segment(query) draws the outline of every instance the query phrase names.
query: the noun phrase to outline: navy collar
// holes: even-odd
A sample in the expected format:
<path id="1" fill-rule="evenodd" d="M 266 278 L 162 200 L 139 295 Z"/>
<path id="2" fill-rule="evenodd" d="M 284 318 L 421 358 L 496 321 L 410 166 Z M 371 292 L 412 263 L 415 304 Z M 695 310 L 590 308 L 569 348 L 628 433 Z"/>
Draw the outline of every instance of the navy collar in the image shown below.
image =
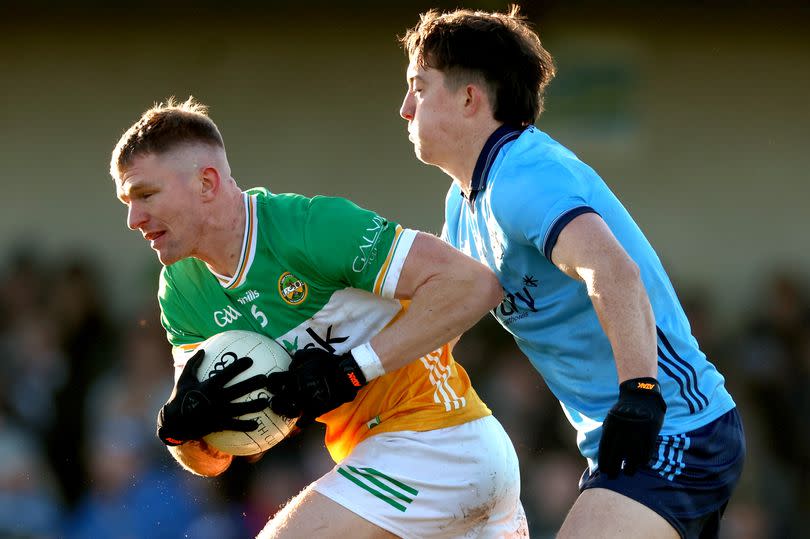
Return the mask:
<path id="1" fill-rule="evenodd" d="M 506 143 L 516 139 L 526 128 L 507 125 L 502 125 L 492 133 L 487 140 L 478 158 L 472 175 L 469 202 L 473 203 L 478 192 L 485 189 L 488 175 L 497 155 L 500 150 Z"/>

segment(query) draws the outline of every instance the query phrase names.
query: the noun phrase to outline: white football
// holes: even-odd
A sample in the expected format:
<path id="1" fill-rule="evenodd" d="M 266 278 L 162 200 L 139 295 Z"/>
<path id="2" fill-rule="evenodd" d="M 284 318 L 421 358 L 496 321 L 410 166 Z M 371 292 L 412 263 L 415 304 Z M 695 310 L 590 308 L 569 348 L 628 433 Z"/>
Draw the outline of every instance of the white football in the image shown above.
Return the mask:
<path id="1" fill-rule="evenodd" d="M 199 345 L 205 352 L 203 359 L 196 373 L 199 380 L 205 380 L 240 357 L 250 357 L 253 361 L 252 366 L 227 383 L 227 387 L 256 375 L 288 370 L 291 358 L 284 347 L 268 336 L 249 331 L 231 330 L 214 335 Z M 260 412 L 245 414 L 240 419 L 255 419 L 260 426 L 253 432 L 223 431 L 208 434 L 203 439 L 210 445 L 223 452 L 238 456 L 251 455 L 265 451 L 278 443 L 288 435 L 296 422 L 295 418 L 288 420 L 275 414 L 269 407 Z M 260 398 L 268 398 L 272 395 L 265 388 L 252 392 L 232 402 L 245 402 Z"/>

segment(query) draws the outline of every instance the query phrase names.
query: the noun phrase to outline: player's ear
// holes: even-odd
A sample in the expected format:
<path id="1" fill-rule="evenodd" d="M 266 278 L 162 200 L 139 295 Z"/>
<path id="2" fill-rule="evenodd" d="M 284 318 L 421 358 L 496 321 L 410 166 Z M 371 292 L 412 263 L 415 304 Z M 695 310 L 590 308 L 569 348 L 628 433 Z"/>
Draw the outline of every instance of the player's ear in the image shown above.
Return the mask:
<path id="1" fill-rule="evenodd" d="M 214 166 L 207 166 L 200 171 L 199 184 L 201 197 L 206 201 L 211 199 L 215 195 L 219 188 L 221 183 L 221 177 L 219 171 Z"/>
<path id="2" fill-rule="evenodd" d="M 474 84 L 467 84 L 463 89 L 463 97 L 464 101 L 463 110 L 464 117 L 469 117 L 474 116 L 479 113 L 482 108 L 488 105 L 488 97 L 481 86 Z"/>

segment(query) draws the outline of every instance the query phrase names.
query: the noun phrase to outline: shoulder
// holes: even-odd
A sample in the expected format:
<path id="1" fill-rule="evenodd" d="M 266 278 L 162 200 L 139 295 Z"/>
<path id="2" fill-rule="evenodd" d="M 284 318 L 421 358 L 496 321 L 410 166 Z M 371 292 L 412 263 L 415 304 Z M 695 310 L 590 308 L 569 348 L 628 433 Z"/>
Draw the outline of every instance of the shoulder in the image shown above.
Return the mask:
<path id="1" fill-rule="evenodd" d="M 358 204 L 346 198 L 322 195 L 318 195 L 310 199 L 310 209 L 321 211 L 332 210 L 358 210 L 362 209 Z"/>
<path id="2" fill-rule="evenodd" d="M 555 185 L 576 182 L 596 173 L 570 150 L 543 132 L 531 126 L 512 145 L 505 156 L 497 173 L 498 177 L 505 176 L 513 180 L 509 182 L 498 182 L 513 188 L 523 188 L 530 185 L 541 186 L 545 189 L 550 189 Z"/>
<path id="3" fill-rule="evenodd" d="M 182 292 L 183 289 L 188 286 L 197 287 L 204 271 L 206 273 L 210 273 L 204 266 L 202 262 L 194 258 L 186 258 L 168 266 L 164 266 L 161 270 L 159 278 L 159 290 L 158 295 L 161 300 L 171 299 L 175 295 Z"/>
<path id="4" fill-rule="evenodd" d="M 202 282 L 201 263 L 195 259 L 185 259 L 171 265 L 163 267 L 160 274 L 158 300 L 161 313 L 161 323 L 167 333 L 168 340 L 172 346 L 177 346 L 199 342 L 204 339 L 198 330 L 193 329 L 198 325 L 194 313 L 199 313 L 199 308 L 196 303 Z"/>
<path id="5" fill-rule="evenodd" d="M 262 210 L 278 216 L 282 215 L 286 218 L 328 218 L 335 212 L 347 212 L 362 210 L 357 204 L 345 198 L 332 196 L 318 195 L 311 197 L 295 193 L 270 193 L 265 190 L 258 191 L 250 190 L 248 194 L 257 194 L 257 203 Z"/>
<path id="6" fill-rule="evenodd" d="M 322 196 L 314 196 L 310 201 L 308 209 L 307 224 L 314 230 L 325 228 L 335 233 L 338 229 L 373 226 L 383 226 L 389 224 L 388 220 L 380 216 L 376 212 L 362 207 L 348 199 L 340 197 Z"/>
<path id="7" fill-rule="evenodd" d="M 590 167 L 577 158 L 575 154 L 536 128 L 529 128 L 509 149 L 499 167 L 492 176 L 488 195 L 492 214 L 507 232 L 520 233 L 524 236 L 530 236 L 551 225 L 558 215 L 576 207 L 587 206 L 593 195 L 595 187 L 602 181 Z"/>
<path id="8" fill-rule="evenodd" d="M 582 161 L 571 151 L 538 129 L 530 127 L 509 149 L 500 166 L 493 175 L 491 186 L 493 203 L 499 203 L 526 205 L 541 205 L 545 202 L 552 202 L 562 197 L 577 196 L 587 197 L 597 183 L 601 183 L 601 179 L 594 170 Z"/>
<path id="9" fill-rule="evenodd" d="M 282 213 L 287 215 L 301 212 L 305 213 L 309 208 L 312 199 L 303 195 L 295 193 L 273 193 L 263 188 L 255 188 L 245 191 L 250 196 L 255 197 L 257 207 L 260 212 L 268 212 L 272 214 L 278 213 Z"/>
<path id="10" fill-rule="evenodd" d="M 285 249 L 301 244 L 308 226 L 312 212 L 312 198 L 296 193 L 271 193 L 264 190 L 248 190 L 247 195 L 255 196 L 259 235 L 259 241 L 263 243 L 272 243 L 275 249 Z"/>

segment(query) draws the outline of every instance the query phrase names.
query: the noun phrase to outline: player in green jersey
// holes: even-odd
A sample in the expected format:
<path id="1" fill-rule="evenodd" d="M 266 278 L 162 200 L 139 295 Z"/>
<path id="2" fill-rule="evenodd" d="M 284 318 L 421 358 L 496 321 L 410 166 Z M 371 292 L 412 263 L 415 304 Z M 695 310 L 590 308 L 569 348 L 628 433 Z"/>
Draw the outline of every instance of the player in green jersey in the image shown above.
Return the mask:
<path id="1" fill-rule="evenodd" d="M 262 189 L 243 191 L 233 179 L 220 133 L 202 106 L 190 99 L 184 103 L 169 102 L 149 110 L 124 133 L 112 154 L 111 171 L 119 200 L 127 206 L 127 226 L 142 233 L 162 263 L 159 295 L 163 324 L 173 348 L 176 388 L 160 413 L 158 434 L 180 465 L 197 474 L 212 476 L 226 471 L 234 457 L 214 450 L 201 439 L 208 433 L 234 427 L 235 417 L 248 411 L 248 406 L 233 409 L 232 399 L 266 384 L 273 396 L 271 406 L 283 415 L 316 417 L 327 425 L 326 444 L 337 466 L 293 499 L 262 533 L 262 537 L 315 537 L 327 524 L 333 537 L 441 537 L 526 536 L 526 521 L 520 503 L 517 458 L 507 435 L 472 388 L 465 372 L 453 359 L 448 344 L 501 301 L 502 291 L 492 271 L 429 234 L 406 229 L 344 199 L 269 193 Z M 202 383 L 186 365 L 205 351 L 194 348 L 208 337 L 230 328 L 264 333 L 284 345 L 293 357 L 289 371 L 265 380 L 261 375 L 222 391 L 223 382 L 252 364 L 244 357 Z M 257 425 L 246 422 L 237 427 L 252 431 Z M 268 402 L 252 401 L 249 406 L 264 407 Z"/>

